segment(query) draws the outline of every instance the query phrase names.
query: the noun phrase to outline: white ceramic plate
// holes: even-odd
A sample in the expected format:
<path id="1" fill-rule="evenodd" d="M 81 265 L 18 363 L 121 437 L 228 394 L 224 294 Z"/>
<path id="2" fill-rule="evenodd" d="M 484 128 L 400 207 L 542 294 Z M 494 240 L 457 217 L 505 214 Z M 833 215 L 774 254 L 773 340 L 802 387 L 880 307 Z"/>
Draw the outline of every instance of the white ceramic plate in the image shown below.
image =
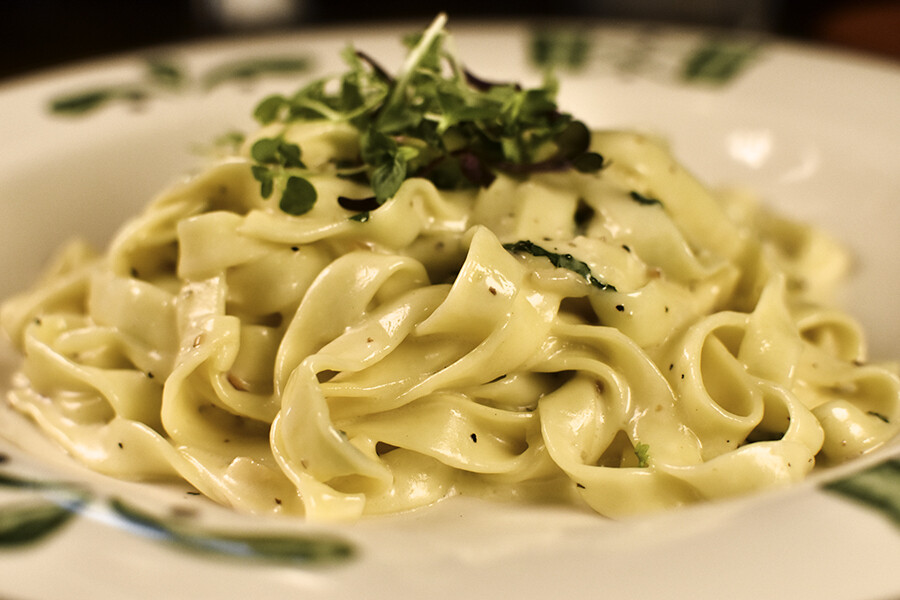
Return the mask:
<path id="1" fill-rule="evenodd" d="M 792 598 L 883 600 L 900 596 L 900 469 L 896 445 L 874 457 L 786 490 L 619 523 L 574 511 L 490 504 L 455 498 L 416 513 L 336 527 L 242 516 L 204 503 L 181 488 L 113 482 L 72 465 L 7 408 L 0 413 L 0 528 L 8 545 L 0 547 L 0 598 L 23 600 L 93 599 L 358 598 L 689 598 L 693 599 Z M 851 247 L 858 261 L 844 301 L 869 330 L 873 358 L 899 358 L 900 232 L 900 69 L 895 65 L 764 40 L 627 24 L 562 28 L 549 38 L 523 26 L 451 24 L 462 60 L 484 78 L 539 82 L 535 56 L 560 63 L 561 105 L 596 127 L 640 127 L 666 135 L 681 159 L 710 185 L 736 184 L 752 187 L 783 212 L 824 226 Z M 35 76 L 0 85 L 0 234 L 3 265 L 0 298 L 24 287 L 60 241 L 77 234 L 103 245 L 115 228 L 165 185 L 200 162 L 195 151 L 229 130 L 249 130 L 256 99 L 271 91 L 291 92 L 309 77 L 341 69 L 338 52 L 350 41 L 387 65 L 397 65 L 403 54 L 398 37 L 423 25 L 409 27 L 314 32 L 285 37 L 160 49 L 157 66 L 178 64 L 178 71 L 158 69 L 149 77 L 144 56 L 131 56 Z M 48 103 L 65 97 L 84 109 L 99 89 L 119 95 L 78 115 L 47 111 Z M 236 68 L 301 67 L 295 59 L 310 61 L 299 72 L 235 82 Z M 865 468 L 870 470 L 844 482 L 869 498 L 860 503 L 823 485 Z M 7 378 L 17 362 L 4 345 L 0 375 Z M 281 547 L 253 544 L 280 534 Z M 56 505 L 76 506 L 76 518 Z M 15 531 L 9 523 L 33 526 Z"/>

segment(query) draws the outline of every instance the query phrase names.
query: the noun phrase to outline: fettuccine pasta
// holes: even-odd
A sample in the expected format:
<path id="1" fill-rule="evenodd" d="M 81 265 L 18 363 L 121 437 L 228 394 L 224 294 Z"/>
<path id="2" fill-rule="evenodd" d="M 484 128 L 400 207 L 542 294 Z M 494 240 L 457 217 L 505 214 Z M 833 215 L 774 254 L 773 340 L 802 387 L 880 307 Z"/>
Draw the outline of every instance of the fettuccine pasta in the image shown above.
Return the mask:
<path id="1" fill-rule="evenodd" d="M 149 480 L 181 478 L 215 501 L 254 513 L 288 513 L 323 520 L 407 511 L 456 494 L 511 500 L 573 503 L 615 518 L 786 485 L 808 475 L 816 463 L 842 462 L 884 445 L 900 424 L 900 383 L 893 365 L 867 363 L 863 334 L 853 319 L 827 302 L 848 267 L 847 255 L 823 233 L 772 214 L 745 192 L 712 192 L 679 165 L 662 141 L 637 132 L 593 131 L 586 155 L 603 157 L 603 168 L 497 172 L 483 185 L 447 189 L 425 176 L 406 177 L 392 194 L 364 211 L 346 202 L 372 195 L 372 182 L 342 174 L 341 165 L 365 152 L 365 135 L 348 119 L 318 118 L 269 122 L 235 154 L 159 195 L 98 254 L 79 241 L 66 246 L 33 289 L 4 303 L 1 324 L 24 358 L 8 400 L 82 463 L 114 477 Z M 259 170 L 260 139 L 302 149 L 302 164 L 283 164 L 273 173 L 299 173 L 315 192 L 315 204 L 293 214 L 268 194 L 290 185 Z"/>

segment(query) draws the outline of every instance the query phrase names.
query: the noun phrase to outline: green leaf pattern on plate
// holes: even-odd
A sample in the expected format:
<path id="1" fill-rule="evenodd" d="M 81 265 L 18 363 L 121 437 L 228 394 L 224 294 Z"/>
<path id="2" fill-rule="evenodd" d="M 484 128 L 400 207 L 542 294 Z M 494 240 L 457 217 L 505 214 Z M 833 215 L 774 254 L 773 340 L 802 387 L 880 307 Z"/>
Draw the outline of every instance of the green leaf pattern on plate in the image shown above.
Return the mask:
<path id="1" fill-rule="evenodd" d="M 896 526 L 900 528 L 900 458 L 894 458 L 876 466 L 826 485 L 825 489 L 843 496 L 880 511 L 892 521 Z"/>
<path id="2" fill-rule="evenodd" d="M 196 77 L 192 76 L 178 60 L 168 58 L 152 57 L 145 60 L 143 76 L 136 80 L 114 85 L 106 85 L 63 93 L 51 99 L 48 106 L 51 114 L 71 117 L 82 116 L 114 103 L 124 103 L 136 106 L 150 98 L 194 90 L 208 91 L 220 85 L 230 82 L 248 83 L 258 78 L 266 76 L 304 73 L 313 66 L 309 56 L 273 57 L 251 58 L 226 62 L 213 67 Z"/>
<path id="3" fill-rule="evenodd" d="M 265 76 L 303 74 L 313 69 L 314 61 L 310 55 L 291 56 L 262 56 L 228 61 L 209 68 L 199 75 L 192 76 L 178 60 L 170 57 L 150 56 L 144 62 L 143 75 L 132 81 L 61 93 L 50 100 L 49 109 L 52 114 L 71 117 L 86 115 L 111 104 L 123 103 L 137 106 L 155 97 L 193 91 L 206 92 L 222 84 L 236 82 L 244 84 Z M 546 71 L 562 70 L 572 72 L 583 71 L 593 63 L 602 62 L 612 66 L 621 73 L 632 75 L 649 75 L 668 60 L 664 55 L 670 51 L 659 48 L 654 42 L 661 34 L 653 27 L 639 29 L 631 43 L 607 42 L 602 34 L 579 28 L 547 27 L 532 31 L 528 40 L 528 59 L 533 67 Z M 755 40 L 712 36 L 703 38 L 695 47 L 678 50 L 682 56 L 675 68 L 675 81 L 684 84 L 724 85 L 736 79 L 758 54 L 760 43 Z"/>
<path id="4" fill-rule="evenodd" d="M 566 29 L 542 29 L 534 32 L 530 42 L 530 59 L 533 64 L 541 68 L 550 70 L 561 69 L 579 70 L 587 66 L 590 56 L 592 45 L 591 37 L 585 31 Z"/>
<path id="5" fill-rule="evenodd" d="M 761 45 L 759 39 L 743 36 L 701 35 L 695 44 L 686 48 L 669 48 L 662 42 L 666 34 L 657 27 L 646 26 L 635 29 L 632 35 L 625 38 L 606 35 L 600 30 L 596 32 L 570 27 L 549 27 L 533 31 L 529 45 L 529 58 L 533 66 L 545 70 L 583 71 L 593 64 L 602 63 L 622 75 L 656 78 L 663 77 L 672 82 L 687 85 L 722 86 L 732 82 L 752 64 L 752 60 L 758 56 Z"/>
<path id="6" fill-rule="evenodd" d="M 337 537 L 320 533 L 271 535 L 256 533 L 239 533 L 209 530 L 181 517 L 164 518 L 151 515 L 115 497 L 105 500 L 111 511 L 125 523 L 136 527 L 148 536 L 184 549 L 199 553 L 317 565 L 342 562 L 355 557 L 355 549 L 349 542 Z M 63 482 L 51 482 L 20 478 L 0 473 L 0 487 L 25 492 L 46 492 L 48 495 L 0 505 L 0 550 L 34 544 L 58 532 L 89 503 L 99 501 L 79 486 Z M 881 512 L 900 528 L 900 458 L 895 458 L 858 473 L 825 485 L 824 489 Z"/>
<path id="7" fill-rule="evenodd" d="M 181 519 L 160 519 L 138 509 L 118 499 L 112 499 L 109 505 L 117 515 L 153 536 L 188 550 L 241 557 L 271 559 L 282 561 L 312 563 L 319 564 L 345 560 L 353 555 L 353 547 L 341 539 L 321 534 L 291 535 L 236 534 L 217 531 L 202 530 Z"/>
<path id="8" fill-rule="evenodd" d="M 34 543 L 57 531 L 70 520 L 74 513 L 71 507 L 62 505 L 48 500 L 40 500 L 7 505 L 0 508 L 0 548 L 24 545 Z"/>
<path id="9" fill-rule="evenodd" d="M 707 83 L 717 85 L 724 84 L 736 78 L 749 64 L 758 52 L 758 44 L 752 42 L 732 41 L 724 39 L 714 38 L 706 41 L 686 57 L 680 77 L 687 83 Z"/>
<path id="10" fill-rule="evenodd" d="M 104 503 L 121 523 L 144 533 L 149 537 L 184 549 L 203 554 L 284 562 L 295 564 L 318 565 L 344 562 L 356 554 L 352 544 L 338 537 L 322 533 L 293 534 L 271 534 L 216 531 L 202 527 L 185 516 L 159 517 L 139 509 L 118 498 L 97 498 L 81 487 L 69 483 L 27 479 L 0 473 L 0 488 L 23 493 L 27 498 L 0 505 L 0 549 L 29 546 L 44 540 L 57 533 L 90 503 Z"/>
<path id="11" fill-rule="evenodd" d="M 0 506 L 0 548 L 27 545 L 38 541 L 57 531 L 68 522 L 71 518 L 86 502 L 89 495 L 79 487 L 61 483 L 52 483 L 10 476 L 0 473 L 0 487 L 25 493 L 34 492 L 43 492 L 38 496 L 31 495 L 29 499 Z"/>

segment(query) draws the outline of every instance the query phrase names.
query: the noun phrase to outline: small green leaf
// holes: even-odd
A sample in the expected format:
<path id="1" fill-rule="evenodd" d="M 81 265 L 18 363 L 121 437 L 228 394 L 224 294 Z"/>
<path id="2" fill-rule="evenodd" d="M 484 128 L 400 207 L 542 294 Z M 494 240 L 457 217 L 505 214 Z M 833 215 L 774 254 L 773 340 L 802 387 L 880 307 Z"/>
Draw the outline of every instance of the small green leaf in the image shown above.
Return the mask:
<path id="1" fill-rule="evenodd" d="M 644 443 L 639 443 L 634 447 L 634 452 L 638 459 L 639 463 L 639 467 L 644 468 L 649 466 L 649 445 Z"/>
<path id="2" fill-rule="evenodd" d="M 281 137 L 275 138 L 260 138 L 251 146 L 250 155 L 256 162 L 267 165 L 281 165 L 288 168 L 292 167 L 303 168 L 304 166 L 301 160 L 301 150 L 298 145 L 287 142 Z"/>
<path id="3" fill-rule="evenodd" d="M 403 153 L 397 152 L 379 165 L 375 169 L 372 174 L 372 188 L 379 203 L 383 203 L 395 194 L 405 179 L 407 174 L 407 161 Z"/>
<path id="4" fill-rule="evenodd" d="M 292 176 L 287 179 L 279 206 L 285 213 L 296 216 L 302 215 L 311 210 L 317 199 L 317 193 L 315 188 L 307 179 L 296 176 Z"/>
<path id="5" fill-rule="evenodd" d="M 191 551 L 230 556 L 305 563 L 327 563 L 346 560 L 354 555 L 353 547 L 344 540 L 323 533 L 295 534 L 240 534 L 206 530 L 172 519 L 166 520 L 152 516 L 119 500 L 111 500 L 110 506 L 116 514 L 127 521 L 144 529 L 156 537 Z"/>
<path id="6" fill-rule="evenodd" d="M 574 168 L 580 172 L 587 173 L 591 173 L 599 171 L 605 166 L 604 162 L 605 160 L 603 156 L 598 153 L 592 152 L 587 152 L 572 159 L 572 164 Z"/>
<path id="7" fill-rule="evenodd" d="M 259 163 L 266 164 L 275 164 L 279 163 L 279 155 L 278 151 L 280 143 L 280 140 L 276 138 L 261 138 L 252 145 L 250 151 L 251 158 Z"/>
<path id="8" fill-rule="evenodd" d="M 371 129 L 363 133 L 361 140 L 361 157 L 363 161 L 369 164 L 379 164 L 389 159 L 389 157 L 397 153 L 398 149 L 397 144 L 394 139 L 378 130 Z"/>
<path id="9" fill-rule="evenodd" d="M 269 124 L 278 119 L 281 112 L 288 103 L 287 99 L 280 95 L 272 95 L 262 100 L 257 106 L 254 112 L 254 118 L 263 125 Z"/>
<path id="10" fill-rule="evenodd" d="M 556 139 L 560 155 L 567 158 L 573 158 L 577 156 L 582 155 L 588 151 L 591 140 L 591 132 L 583 122 L 579 121 L 572 121 L 560 134 Z"/>
<path id="11" fill-rule="evenodd" d="M 251 171 L 255 179 L 260 182 L 260 191 L 262 198 L 266 199 L 270 197 L 274 190 L 274 179 L 272 173 L 267 167 L 258 165 L 251 166 Z"/>
<path id="12" fill-rule="evenodd" d="M 73 508 L 64 506 L 47 500 L 39 500 L 30 502 L 0 507 L 0 547 L 18 546 L 39 541 L 57 530 L 70 520 L 73 515 Z"/>
<path id="13" fill-rule="evenodd" d="M 282 165 L 288 168 L 305 168 L 305 166 L 301 160 L 301 150 L 299 146 L 300 145 L 289 143 L 281 139 L 277 149 L 279 158 Z"/>

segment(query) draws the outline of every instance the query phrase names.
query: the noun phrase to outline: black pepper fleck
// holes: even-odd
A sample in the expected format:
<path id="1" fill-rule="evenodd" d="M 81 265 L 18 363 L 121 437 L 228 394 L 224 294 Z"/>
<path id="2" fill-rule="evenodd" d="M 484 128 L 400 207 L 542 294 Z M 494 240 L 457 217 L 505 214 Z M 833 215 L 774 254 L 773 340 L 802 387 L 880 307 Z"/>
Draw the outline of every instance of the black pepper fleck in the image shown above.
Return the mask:
<path id="1" fill-rule="evenodd" d="M 625 308 L 624 305 L 620 304 L 618 305 L 616 305 L 616 310 L 620 312 L 624 312 Z"/>
<path id="2" fill-rule="evenodd" d="M 470 436 L 471 440 L 472 438 L 473 443 L 477 443 L 477 437 L 476 433 L 472 433 Z"/>

